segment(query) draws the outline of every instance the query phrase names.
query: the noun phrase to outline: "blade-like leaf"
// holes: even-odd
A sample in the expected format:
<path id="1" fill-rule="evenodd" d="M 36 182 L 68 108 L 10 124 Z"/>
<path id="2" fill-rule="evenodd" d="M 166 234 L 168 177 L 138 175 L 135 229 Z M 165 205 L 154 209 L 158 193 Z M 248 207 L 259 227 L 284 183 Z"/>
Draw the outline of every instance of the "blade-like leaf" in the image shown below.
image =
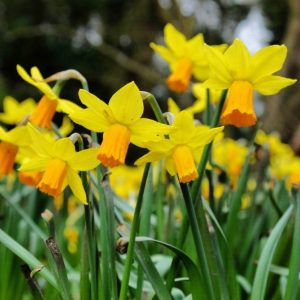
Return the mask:
<path id="1" fill-rule="evenodd" d="M 1 243 L 21 259 L 25 262 L 32 268 L 34 269 L 38 267 L 43 266 L 43 264 L 35 257 L 21 245 L 14 240 L 7 234 L 2 230 L 0 228 L 0 243 Z M 59 289 L 54 277 L 46 267 L 43 267 L 39 273 L 44 279 L 56 289 L 59 291 Z"/>
<path id="2" fill-rule="evenodd" d="M 257 269 L 255 275 L 254 282 L 251 295 L 251 300 L 263 300 L 264 298 L 267 282 L 268 277 L 272 260 L 275 250 L 280 238 L 283 231 L 286 225 L 293 210 L 293 206 L 290 206 L 283 215 L 280 219 L 275 226 L 264 247 L 259 260 Z"/>

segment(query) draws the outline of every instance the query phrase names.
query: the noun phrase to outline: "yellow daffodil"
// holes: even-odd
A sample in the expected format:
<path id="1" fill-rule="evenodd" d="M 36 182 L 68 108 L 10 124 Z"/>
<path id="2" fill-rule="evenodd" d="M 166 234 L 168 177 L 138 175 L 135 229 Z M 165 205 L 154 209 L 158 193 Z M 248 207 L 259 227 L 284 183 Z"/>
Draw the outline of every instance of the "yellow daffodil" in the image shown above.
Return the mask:
<path id="1" fill-rule="evenodd" d="M 68 245 L 67 247 L 69 252 L 72 254 L 76 253 L 78 248 L 77 244 L 78 244 L 79 231 L 78 230 L 75 226 L 67 226 L 64 230 L 64 236 L 67 240 Z"/>
<path id="2" fill-rule="evenodd" d="M 60 112 L 69 113 L 73 110 L 78 108 L 78 106 L 70 101 L 61 99 L 55 92 L 48 84 L 43 77 L 37 67 L 31 67 L 31 76 L 19 65 L 17 65 L 17 71 L 22 78 L 24 80 L 38 89 L 43 93 L 43 95 L 36 108 L 33 112 L 29 118 L 30 122 L 42 128 L 51 128 L 51 122 L 53 118 L 56 111 Z"/>
<path id="3" fill-rule="evenodd" d="M 271 157 L 274 156 L 281 156 L 279 157 L 286 156 L 292 156 L 295 154 L 290 146 L 291 145 L 286 144 L 282 142 L 278 133 L 274 133 L 266 134 L 264 131 L 260 130 L 257 133 L 255 141 L 259 145 L 267 147 Z"/>
<path id="4" fill-rule="evenodd" d="M 231 185 L 234 187 L 236 186 L 238 180 L 248 151 L 247 146 L 242 143 L 229 138 L 225 138 L 216 143 L 216 147 L 213 148 L 212 157 L 214 162 L 221 167 L 226 170 L 226 172 L 230 180 Z"/>
<path id="5" fill-rule="evenodd" d="M 174 129 L 169 133 L 169 139 L 165 139 L 157 143 L 153 142 L 151 143 L 147 143 L 147 148 L 151 151 L 137 160 L 134 164 L 139 165 L 148 162 L 158 161 L 165 158 L 165 166 L 168 172 L 173 176 L 177 174 L 179 178 L 179 181 L 184 183 L 189 182 L 197 178 L 198 174 L 195 163 L 200 157 L 200 151 L 202 147 L 211 142 L 217 134 L 223 130 L 223 127 L 214 128 L 210 129 L 209 127 L 200 125 L 195 127 L 193 116 L 191 114 L 185 111 L 181 111 L 176 117 L 173 125 Z"/>
<path id="6" fill-rule="evenodd" d="M 185 36 L 176 29 L 172 24 L 168 23 L 164 29 L 164 37 L 167 47 L 166 47 L 152 43 L 150 45 L 153 50 L 159 54 L 162 58 L 168 62 L 172 73 L 167 79 L 167 84 L 170 90 L 180 93 L 185 91 L 188 89 L 191 78 L 193 74 L 198 80 L 202 81 L 208 78 L 209 70 L 209 66 L 206 57 L 206 50 L 204 46 L 204 39 L 202 34 L 198 34 L 188 41 Z M 225 47 L 219 46 L 217 51 L 219 51 Z"/>
<path id="7" fill-rule="evenodd" d="M 295 156 L 278 156 L 271 158 L 270 167 L 270 173 L 271 177 L 278 179 L 284 180 L 285 178 L 287 187 L 290 188 L 292 185 L 300 183 L 300 158 Z"/>
<path id="8" fill-rule="evenodd" d="M 127 84 L 116 92 L 111 98 L 108 105 L 94 95 L 84 90 L 79 90 L 79 96 L 82 103 L 88 107 L 85 109 L 79 109 L 71 113 L 70 117 L 74 122 L 79 124 L 90 130 L 97 132 L 104 132 L 103 139 L 97 157 L 104 166 L 113 167 L 124 164 L 129 144 L 132 143 L 140 147 L 144 147 L 145 142 L 159 140 L 162 136 L 170 131 L 170 126 L 165 125 L 146 118 L 141 118 L 144 110 L 143 101 L 140 92 L 134 82 Z"/>
<path id="9" fill-rule="evenodd" d="M 221 117 L 222 124 L 231 124 L 238 127 L 245 126 L 253 126 L 256 122 L 256 116 L 253 105 L 253 91 L 255 90 L 264 95 L 272 95 L 278 93 L 281 89 L 293 84 L 297 81 L 295 80 L 278 76 L 272 74 L 280 70 L 285 60 L 287 52 L 286 46 L 282 45 L 275 45 L 266 47 L 251 55 L 242 41 L 236 38 L 233 43 L 223 54 L 212 47 L 207 46 L 209 55 L 208 56 L 210 67 L 210 78 L 205 82 L 205 86 L 214 89 L 229 89 L 228 94 Z"/>
<path id="10" fill-rule="evenodd" d="M 14 164 L 20 147 L 26 146 L 30 143 L 28 134 L 26 126 L 20 126 L 6 132 L 1 126 L 0 129 L 0 141 L 1 139 L 0 146 L 0 175 L 8 175 L 12 173 Z"/>
<path id="11" fill-rule="evenodd" d="M 76 152 L 75 147 L 71 140 L 68 138 L 64 138 L 56 140 L 50 140 L 30 124 L 27 125 L 32 142 L 31 147 L 35 154 L 31 159 L 24 162 L 21 166 L 20 171 L 26 171 L 43 172 L 43 176 L 37 186 L 39 190 L 54 197 L 58 197 L 68 184 L 74 194 L 82 203 L 87 204 L 86 196 L 78 171 L 87 171 L 96 167 L 99 162 L 97 161 L 96 157 L 97 149 L 93 148 Z"/>
<path id="12" fill-rule="evenodd" d="M 15 125 L 19 123 L 27 116 L 31 114 L 34 110 L 36 106 L 35 102 L 33 99 L 29 98 L 21 102 L 19 102 L 14 98 L 10 96 L 6 96 L 3 100 L 3 113 L 0 113 L 0 121 L 7 124 L 11 125 Z"/>
<path id="13" fill-rule="evenodd" d="M 135 201 L 138 194 L 141 181 L 143 172 L 143 168 L 139 167 L 131 167 L 124 165 L 117 167 L 112 169 L 109 178 L 109 180 L 112 190 L 120 197 L 127 200 L 134 199 Z"/>

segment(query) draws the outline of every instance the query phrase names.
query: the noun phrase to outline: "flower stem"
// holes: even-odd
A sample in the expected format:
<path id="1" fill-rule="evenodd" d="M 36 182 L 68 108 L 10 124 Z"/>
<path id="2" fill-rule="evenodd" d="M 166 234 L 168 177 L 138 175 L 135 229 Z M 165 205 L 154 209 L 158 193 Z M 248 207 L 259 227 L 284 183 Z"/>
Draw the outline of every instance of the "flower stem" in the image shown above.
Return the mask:
<path id="1" fill-rule="evenodd" d="M 88 243 L 89 257 L 89 263 L 91 274 L 91 298 L 92 300 L 96 300 L 97 298 L 97 289 L 98 291 L 97 282 L 96 257 L 96 255 L 97 251 L 94 236 L 94 230 L 93 211 L 93 207 L 92 203 L 89 199 L 89 187 L 87 179 L 87 175 L 86 172 L 82 172 L 81 175 L 83 185 L 87 194 L 87 199 L 88 205 L 84 205 L 85 219 L 85 223 L 87 234 Z M 78 136 L 78 141 L 80 150 L 84 149 L 83 141 L 81 136 Z"/>
<path id="2" fill-rule="evenodd" d="M 158 121 L 161 123 L 167 124 L 164 118 L 163 114 L 157 101 L 155 97 L 151 93 L 145 92 L 141 92 L 141 93 L 143 100 L 144 100 L 148 101 L 154 113 L 157 120 Z"/>
<path id="3" fill-rule="evenodd" d="M 201 268 L 208 294 L 208 299 L 215 299 L 214 295 L 212 282 L 211 280 L 207 258 L 202 240 L 202 237 L 199 228 L 199 226 L 190 193 L 187 184 L 180 183 L 182 193 L 185 203 L 190 223 L 195 245 L 198 258 Z"/>
<path id="4" fill-rule="evenodd" d="M 121 286 L 121 288 L 119 300 L 123 300 L 127 299 L 127 294 L 130 275 L 131 268 L 134 252 L 134 250 L 135 238 L 139 227 L 140 215 L 142 204 L 143 197 L 147 179 L 149 170 L 150 168 L 150 163 L 146 163 L 145 167 L 139 192 L 136 205 L 130 233 L 130 237 L 128 246 L 126 259 L 123 276 Z"/>

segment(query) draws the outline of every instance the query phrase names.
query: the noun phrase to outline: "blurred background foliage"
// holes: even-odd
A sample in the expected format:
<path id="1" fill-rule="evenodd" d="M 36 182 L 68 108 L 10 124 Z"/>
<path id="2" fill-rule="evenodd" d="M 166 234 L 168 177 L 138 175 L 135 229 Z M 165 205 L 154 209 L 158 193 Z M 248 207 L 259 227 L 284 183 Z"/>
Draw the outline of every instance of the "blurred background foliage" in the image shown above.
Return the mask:
<path id="1" fill-rule="evenodd" d="M 167 74 L 167 66 L 159 57 L 155 56 L 149 46 L 150 41 L 162 42 L 163 26 L 170 21 L 189 38 L 200 32 L 204 33 L 207 44 L 231 43 L 234 37 L 240 37 L 253 52 L 266 45 L 276 43 L 286 43 L 289 48 L 289 52 L 284 75 L 299 79 L 299 70 L 300 0 L 125 0 L 37 0 L 33 1 L 17 0 L 1 0 L 0 7 L 0 101 L 6 95 L 11 95 L 20 100 L 32 96 L 37 100 L 40 96 L 37 91 L 18 76 L 15 67 L 19 63 L 28 70 L 34 65 L 38 66 L 45 78 L 58 71 L 72 68 L 78 70 L 88 79 L 90 90 L 107 102 L 110 96 L 125 83 L 134 80 L 141 90 L 151 91 L 158 97 L 164 109 L 166 100 L 171 94 L 182 107 L 191 104 L 194 98 L 191 93 L 180 95 L 173 95 L 165 88 L 164 79 Z M 264 116 L 264 126 L 267 131 L 278 130 L 281 134 L 284 141 L 292 143 L 295 149 L 299 150 L 299 124 L 300 94 L 298 84 L 263 102 L 257 100 L 259 114 Z M 78 102 L 77 92 L 80 84 L 74 81 L 67 84 L 62 93 L 63 97 Z"/>

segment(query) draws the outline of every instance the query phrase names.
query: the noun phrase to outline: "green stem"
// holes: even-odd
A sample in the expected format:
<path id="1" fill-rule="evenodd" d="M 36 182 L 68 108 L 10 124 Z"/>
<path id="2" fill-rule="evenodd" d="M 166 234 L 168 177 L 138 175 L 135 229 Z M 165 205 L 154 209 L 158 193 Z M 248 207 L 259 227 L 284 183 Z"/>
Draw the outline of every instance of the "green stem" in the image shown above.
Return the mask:
<path id="1" fill-rule="evenodd" d="M 165 120 L 162 112 L 155 97 L 150 93 L 146 92 L 142 92 L 142 94 L 143 100 L 148 101 L 154 113 L 156 118 L 160 123 L 165 123 L 166 125 L 166 121 Z"/>
<path id="2" fill-rule="evenodd" d="M 208 299 L 215 299 L 214 292 L 208 265 L 207 258 L 202 240 L 201 233 L 199 229 L 199 226 L 191 197 L 187 184 L 180 183 L 182 193 L 185 203 L 190 223 L 196 249 L 197 254 L 201 269 L 208 294 Z"/>
<path id="3" fill-rule="evenodd" d="M 129 281 L 132 262 L 134 254 L 134 252 L 135 238 L 139 227 L 140 215 L 143 199 L 144 192 L 148 175 L 148 174 L 150 167 L 150 163 L 147 163 L 145 167 L 141 184 L 138 196 L 131 228 L 130 235 L 126 259 L 123 276 L 121 286 L 121 288 L 119 300 L 124 300 L 127 298 L 127 294 Z"/>
<path id="4" fill-rule="evenodd" d="M 205 123 L 208 125 L 210 125 L 211 121 L 211 97 L 210 90 L 208 89 L 206 89 L 206 102 L 205 119 Z"/>
<path id="5" fill-rule="evenodd" d="M 98 291 L 97 282 L 96 257 L 97 251 L 94 236 L 93 208 L 92 203 L 89 198 L 89 185 L 87 180 L 87 176 L 86 172 L 82 172 L 81 177 L 87 196 L 87 200 L 88 204 L 84 206 L 85 218 L 85 222 L 87 234 L 88 242 L 89 259 L 89 263 L 91 274 L 91 300 L 97 300 L 97 289 Z M 83 141 L 81 136 L 78 136 L 79 149 L 82 150 L 84 149 Z"/>

